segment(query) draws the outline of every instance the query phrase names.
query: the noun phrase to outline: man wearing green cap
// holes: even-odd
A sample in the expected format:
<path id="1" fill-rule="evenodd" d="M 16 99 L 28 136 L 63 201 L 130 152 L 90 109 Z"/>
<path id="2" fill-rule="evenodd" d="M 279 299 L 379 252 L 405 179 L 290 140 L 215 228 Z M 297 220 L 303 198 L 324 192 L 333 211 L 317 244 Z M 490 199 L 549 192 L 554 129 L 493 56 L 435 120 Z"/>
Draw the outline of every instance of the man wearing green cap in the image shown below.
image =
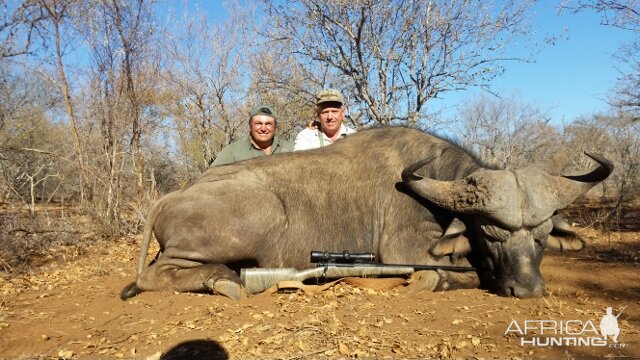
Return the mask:
<path id="1" fill-rule="evenodd" d="M 279 138 L 276 134 L 277 116 L 273 108 L 267 105 L 258 105 L 251 110 L 249 120 L 250 134 L 233 143 L 230 144 L 222 149 L 211 166 L 217 166 L 268 155 L 292 151 L 292 144 L 288 141 Z"/>
<path id="2" fill-rule="evenodd" d="M 316 95 L 316 113 L 319 125 L 317 128 L 309 127 L 301 131 L 296 137 L 293 151 L 312 149 L 327 146 L 348 135 L 356 132 L 356 130 L 345 126 L 343 122 L 345 116 L 344 109 L 344 100 L 340 92 L 332 89 L 328 89 L 320 92 Z"/>

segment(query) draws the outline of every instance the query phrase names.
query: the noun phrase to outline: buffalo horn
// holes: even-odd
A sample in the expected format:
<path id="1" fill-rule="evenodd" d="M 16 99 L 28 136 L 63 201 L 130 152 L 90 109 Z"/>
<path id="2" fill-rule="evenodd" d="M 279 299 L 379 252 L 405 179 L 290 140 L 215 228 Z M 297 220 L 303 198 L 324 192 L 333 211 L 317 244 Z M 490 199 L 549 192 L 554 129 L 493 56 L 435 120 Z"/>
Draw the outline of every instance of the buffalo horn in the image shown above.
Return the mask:
<path id="1" fill-rule="evenodd" d="M 613 163 L 600 154 L 585 152 L 586 155 L 598 163 L 598 164 L 584 174 L 557 176 L 557 201 L 556 208 L 561 209 L 573 202 L 578 197 L 586 192 L 592 187 L 604 180 L 611 174 L 614 168 Z"/>
<path id="2" fill-rule="evenodd" d="M 477 199 L 473 196 L 475 187 L 464 180 L 448 181 L 443 181 L 426 178 L 415 174 L 416 171 L 433 160 L 436 156 L 432 156 L 408 166 L 402 172 L 402 179 L 408 188 L 421 197 L 443 208 L 462 213 L 472 213 L 478 210 Z M 452 196 L 452 194 L 458 194 L 461 196 Z"/>
<path id="3" fill-rule="evenodd" d="M 413 180 L 418 180 L 423 178 L 414 174 L 417 170 L 424 166 L 428 163 L 434 160 L 437 156 L 431 156 L 410 165 L 405 168 L 402 172 L 401 176 L 403 181 L 405 182 Z"/>

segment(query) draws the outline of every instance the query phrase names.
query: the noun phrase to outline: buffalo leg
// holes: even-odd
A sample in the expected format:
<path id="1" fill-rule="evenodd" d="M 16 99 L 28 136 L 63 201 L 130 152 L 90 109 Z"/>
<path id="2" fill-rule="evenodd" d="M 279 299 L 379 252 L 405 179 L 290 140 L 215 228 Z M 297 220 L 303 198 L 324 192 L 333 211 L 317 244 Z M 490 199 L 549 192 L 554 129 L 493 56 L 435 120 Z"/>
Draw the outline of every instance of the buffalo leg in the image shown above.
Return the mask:
<path id="1" fill-rule="evenodd" d="M 441 280 L 440 276 L 437 271 L 431 270 L 421 270 L 423 271 L 418 271 L 412 274 L 410 282 L 408 289 L 412 292 L 429 291 L 435 291 L 439 284 Z"/>
<path id="2" fill-rule="evenodd" d="M 422 270 L 414 273 L 411 277 L 411 281 L 409 288 L 412 292 L 425 291 L 438 291 L 477 288 L 479 285 L 479 279 L 476 273 L 472 272 L 467 272 L 463 273 L 439 270 Z"/>
<path id="3" fill-rule="evenodd" d="M 138 278 L 136 284 L 141 291 L 154 291 L 166 289 L 181 292 L 200 292 L 210 290 L 217 294 L 221 294 L 237 301 L 246 295 L 241 285 L 241 281 L 239 277 L 233 270 L 222 264 L 199 264 L 188 261 L 188 267 L 181 267 L 176 265 L 172 259 L 166 260 L 160 259 L 159 261 L 145 269 Z"/>
<path id="4" fill-rule="evenodd" d="M 469 289 L 478 288 L 480 284 L 479 278 L 476 272 L 454 272 L 450 271 L 436 270 L 440 276 L 440 281 L 438 285 L 435 290 L 437 291 L 444 290 Z"/>

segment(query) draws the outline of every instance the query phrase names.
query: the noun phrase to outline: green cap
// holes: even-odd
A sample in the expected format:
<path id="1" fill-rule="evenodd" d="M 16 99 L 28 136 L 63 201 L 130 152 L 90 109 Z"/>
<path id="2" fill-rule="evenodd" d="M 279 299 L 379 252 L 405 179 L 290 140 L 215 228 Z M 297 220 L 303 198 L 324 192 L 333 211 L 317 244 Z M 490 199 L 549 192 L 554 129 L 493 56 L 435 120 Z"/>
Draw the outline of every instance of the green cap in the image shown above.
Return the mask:
<path id="1" fill-rule="evenodd" d="M 320 91 L 316 96 L 316 105 L 319 105 L 323 103 L 330 102 L 336 102 L 344 105 L 344 101 L 343 97 L 339 91 L 332 89 L 327 89 Z"/>
<path id="2" fill-rule="evenodd" d="M 272 117 L 275 121 L 277 118 L 277 114 L 273 108 L 271 106 L 267 105 L 258 105 L 251 109 L 249 120 L 250 119 L 254 116 L 258 115 L 262 115 Z"/>

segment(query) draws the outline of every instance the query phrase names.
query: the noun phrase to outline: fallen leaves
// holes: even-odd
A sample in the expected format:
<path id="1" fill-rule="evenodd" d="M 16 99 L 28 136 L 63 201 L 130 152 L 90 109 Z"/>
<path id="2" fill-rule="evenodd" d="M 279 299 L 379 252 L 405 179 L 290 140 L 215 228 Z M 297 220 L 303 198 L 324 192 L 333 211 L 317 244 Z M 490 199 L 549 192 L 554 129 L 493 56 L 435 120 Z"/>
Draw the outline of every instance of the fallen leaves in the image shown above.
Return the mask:
<path id="1" fill-rule="evenodd" d="M 352 352 L 347 345 L 341 342 L 339 343 L 338 344 L 338 352 L 343 355 L 349 356 L 353 353 Z"/>
<path id="2" fill-rule="evenodd" d="M 69 350 L 60 350 L 58 353 L 58 357 L 65 360 L 71 359 L 74 355 L 75 354 L 73 351 Z"/>
<path id="3" fill-rule="evenodd" d="M 31 334 L 30 341 L 60 359 L 97 358 L 157 360 L 179 343 L 193 339 L 210 339 L 230 354 L 230 358 L 291 359 L 320 358 L 440 358 L 445 359 L 468 358 L 531 358 L 531 350 L 521 348 L 514 339 L 502 336 L 510 319 L 546 319 L 599 318 L 606 305 L 596 288 L 577 289 L 552 281 L 550 294 L 543 298 L 523 301 L 498 297 L 479 290 L 462 290 L 440 293 L 407 294 L 398 289 L 386 290 L 361 288 L 347 284 L 338 284 L 322 292 L 309 294 L 302 292 L 257 296 L 238 302 L 201 294 L 146 293 L 126 302 L 114 302 L 109 306 L 91 307 L 102 302 L 117 301 L 117 288 L 132 279 L 134 268 L 109 272 L 104 271 L 120 264 L 118 259 L 132 258 L 126 249 L 117 250 L 117 245 L 102 257 L 79 258 L 69 263 L 35 273 L 28 279 L 0 280 L 0 317 L 0 341 L 14 341 L 26 328 Z M 628 337 L 639 333 L 638 324 L 623 318 L 618 322 Z M 78 296 L 65 298 L 66 287 L 72 287 Z M 536 350 L 535 356 L 552 358 L 544 349 Z M 95 278 L 111 281 L 111 285 L 94 282 Z"/>
<path id="4" fill-rule="evenodd" d="M 151 355 L 144 358 L 144 360 L 160 360 L 162 356 L 162 352 L 159 351 Z"/>
<path id="5" fill-rule="evenodd" d="M 468 335 L 467 338 L 470 338 L 473 346 L 477 346 L 480 345 L 481 341 L 480 338 L 474 336 Z"/>

